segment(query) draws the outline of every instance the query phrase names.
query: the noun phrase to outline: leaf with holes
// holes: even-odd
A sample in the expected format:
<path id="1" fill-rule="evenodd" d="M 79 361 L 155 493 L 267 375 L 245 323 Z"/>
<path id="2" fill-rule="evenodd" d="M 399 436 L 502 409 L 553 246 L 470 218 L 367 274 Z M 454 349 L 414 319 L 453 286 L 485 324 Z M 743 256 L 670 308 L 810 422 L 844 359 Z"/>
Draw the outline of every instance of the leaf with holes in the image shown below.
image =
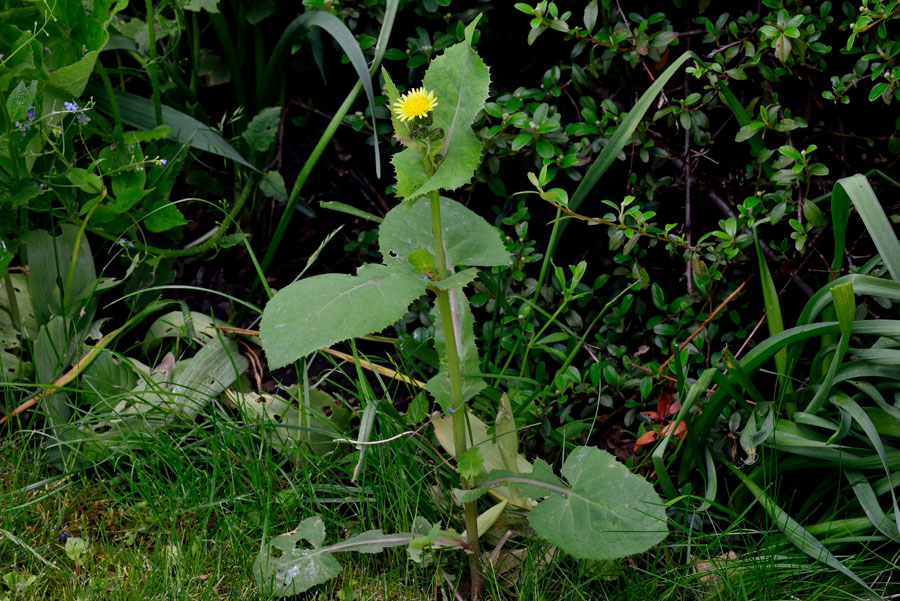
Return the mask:
<path id="1" fill-rule="evenodd" d="M 380 530 L 372 530 L 328 546 L 322 546 L 325 539 L 325 525 L 320 515 L 304 519 L 295 530 L 275 537 L 261 550 L 253 566 L 254 577 L 259 588 L 270 591 L 281 597 L 296 595 L 336 577 L 342 569 L 332 553 L 347 552 L 377 553 L 386 548 L 404 545 L 416 538 L 414 534 L 406 533 L 386 535 Z M 303 541 L 309 543 L 313 548 L 304 548 Z"/>
<path id="2" fill-rule="evenodd" d="M 443 240 L 449 268 L 462 265 L 484 267 L 509 265 L 510 256 L 501 238 L 499 231 L 483 218 L 460 203 L 446 198 L 440 198 L 440 205 L 443 229 Z M 386 262 L 406 260 L 411 254 L 424 248 L 434 257 L 434 248 L 430 199 L 422 199 L 414 204 L 404 203 L 389 211 L 379 228 L 379 247 Z"/>

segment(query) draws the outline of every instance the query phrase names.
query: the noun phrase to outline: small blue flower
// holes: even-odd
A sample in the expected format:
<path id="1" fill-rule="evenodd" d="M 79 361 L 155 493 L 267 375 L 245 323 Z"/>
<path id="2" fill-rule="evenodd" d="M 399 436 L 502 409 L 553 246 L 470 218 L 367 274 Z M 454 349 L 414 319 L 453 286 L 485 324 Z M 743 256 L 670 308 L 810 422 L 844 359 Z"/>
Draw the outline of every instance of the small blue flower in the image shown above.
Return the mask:
<path id="1" fill-rule="evenodd" d="M 77 121 L 78 120 L 79 124 L 83 125 L 91 121 L 90 117 L 83 113 L 81 113 L 76 116 Z"/>
<path id="2" fill-rule="evenodd" d="M 160 159 L 160 163 L 163 167 L 164 166 L 167 164 L 167 160 L 165 159 Z"/>
<path id="3" fill-rule="evenodd" d="M 78 110 L 79 108 L 76 102 L 74 100 L 71 102 L 64 102 L 64 107 L 66 111 L 68 111 L 73 112 Z"/>
<path id="4" fill-rule="evenodd" d="M 448 409 L 450 410 L 448 410 L 450 414 L 452 414 L 456 411 L 452 408 L 452 407 Z"/>
<path id="5" fill-rule="evenodd" d="M 35 107 L 32 105 L 26 115 L 29 120 L 33 120 L 36 118 Z"/>
<path id="6" fill-rule="evenodd" d="M 15 127 L 17 128 L 21 128 L 21 122 L 19 121 L 15 121 Z"/>

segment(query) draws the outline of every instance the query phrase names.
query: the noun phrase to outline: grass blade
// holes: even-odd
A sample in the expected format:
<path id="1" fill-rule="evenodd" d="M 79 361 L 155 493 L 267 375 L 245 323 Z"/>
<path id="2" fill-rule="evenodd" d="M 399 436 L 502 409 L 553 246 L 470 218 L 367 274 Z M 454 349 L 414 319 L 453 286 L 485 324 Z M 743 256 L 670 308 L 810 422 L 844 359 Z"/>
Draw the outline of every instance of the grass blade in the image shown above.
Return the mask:
<path id="1" fill-rule="evenodd" d="M 621 150 L 630 142 L 635 130 L 647 112 L 652 108 L 657 97 L 669 81 L 690 58 L 702 62 L 694 52 L 687 51 L 674 61 L 641 96 L 613 134 L 604 148 L 584 176 L 568 203 L 568 208 L 572 211 L 576 211 L 592 189 L 613 163 Z M 542 265 L 535 294 L 536 299 L 548 271 L 555 248 L 569 221 L 560 219 L 562 212 L 558 209 Z"/>
<path id="2" fill-rule="evenodd" d="M 373 131 L 376 131 L 374 91 L 368 65 L 356 39 L 343 22 L 329 12 L 321 10 L 311 10 L 299 16 L 287 26 L 275 46 L 263 76 L 263 98 L 271 98 L 271 91 L 275 83 L 281 79 L 283 71 L 283 60 L 288 54 L 297 37 L 313 26 L 321 28 L 331 35 L 348 57 L 362 84 L 366 94 L 372 116 Z M 381 177 L 381 167 L 377 136 L 374 143 L 376 172 L 377 177 Z"/>
<path id="3" fill-rule="evenodd" d="M 785 512 L 750 478 L 729 463 L 723 462 L 744 484 L 761 504 L 780 530 L 784 533 L 788 540 L 813 559 L 823 563 L 845 575 L 864 588 L 871 601 L 882 601 L 882 597 L 871 588 L 858 576 L 833 555 L 824 545 Z"/>
<path id="4" fill-rule="evenodd" d="M 893 280 L 900 281 L 900 244 L 886 215 L 867 179 L 862 174 L 857 174 L 837 181 L 833 190 L 833 205 L 835 196 L 838 196 L 838 204 L 847 202 L 843 197 L 849 198 L 852 202 L 863 221 Z"/>
<path id="5" fill-rule="evenodd" d="M 218 133 L 206 125 L 190 116 L 166 105 L 162 105 L 163 124 L 172 128 L 169 137 L 199 150 L 216 154 L 257 171 L 259 170 L 251 164 Z M 117 90 L 115 96 L 123 122 L 142 130 L 151 130 L 157 126 L 154 114 L 154 105 L 153 100 Z M 111 114 L 112 106 L 103 88 L 89 86 L 87 92 L 93 95 L 98 109 Z"/>
<path id="6" fill-rule="evenodd" d="M 262 270 L 266 271 L 274 259 L 289 225 L 302 188 L 329 143 L 364 85 L 361 79 L 350 92 L 329 123 L 312 152 L 304 164 L 294 183 L 290 196 L 261 263 Z M 376 72 L 385 54 L 399 5 L 399 0 L 388 0 L 386 5 L 383 22 L 376 47 L 376 53 L 369 73 Z"/>

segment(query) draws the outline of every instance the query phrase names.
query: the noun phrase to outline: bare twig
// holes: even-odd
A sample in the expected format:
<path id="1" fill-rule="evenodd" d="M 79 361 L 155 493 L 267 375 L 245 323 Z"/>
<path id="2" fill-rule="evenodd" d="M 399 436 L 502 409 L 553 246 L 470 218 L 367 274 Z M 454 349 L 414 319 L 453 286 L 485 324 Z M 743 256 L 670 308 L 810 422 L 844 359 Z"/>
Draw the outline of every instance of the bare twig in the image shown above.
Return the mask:
<path id="1" fill-rule="evenodd" d="M 746 285 L 755 275 L 751 274 L 731 293 L 729 294 L 703 322 L 703 323 L 694 330 L 690 336 L 679 345 L 679 351 L 684 349 L 703 329 L 707 327 L 710 323 L 725 307 L 729 303 L 743 290 Z M 673 353 L 658 369 L 658 373 L 661 373 L 666 366 L 675 358 Z"/>

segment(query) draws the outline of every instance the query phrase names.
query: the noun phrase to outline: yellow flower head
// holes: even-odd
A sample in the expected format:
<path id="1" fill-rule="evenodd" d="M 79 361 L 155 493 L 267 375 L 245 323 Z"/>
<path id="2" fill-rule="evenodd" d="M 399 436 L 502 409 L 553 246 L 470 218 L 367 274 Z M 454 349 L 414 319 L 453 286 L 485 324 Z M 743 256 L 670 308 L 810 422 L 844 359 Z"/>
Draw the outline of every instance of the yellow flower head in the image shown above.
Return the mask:
<path id="1" fill-rule="evenodd" d="M 438 104 L 437 100 L 433 92 L 426 91 L 424 87 L 420 87 L 412 90 L 401 96 L 393 105 L 393 111 L 397 118 L 404 122 L 427 116 Z"/>

